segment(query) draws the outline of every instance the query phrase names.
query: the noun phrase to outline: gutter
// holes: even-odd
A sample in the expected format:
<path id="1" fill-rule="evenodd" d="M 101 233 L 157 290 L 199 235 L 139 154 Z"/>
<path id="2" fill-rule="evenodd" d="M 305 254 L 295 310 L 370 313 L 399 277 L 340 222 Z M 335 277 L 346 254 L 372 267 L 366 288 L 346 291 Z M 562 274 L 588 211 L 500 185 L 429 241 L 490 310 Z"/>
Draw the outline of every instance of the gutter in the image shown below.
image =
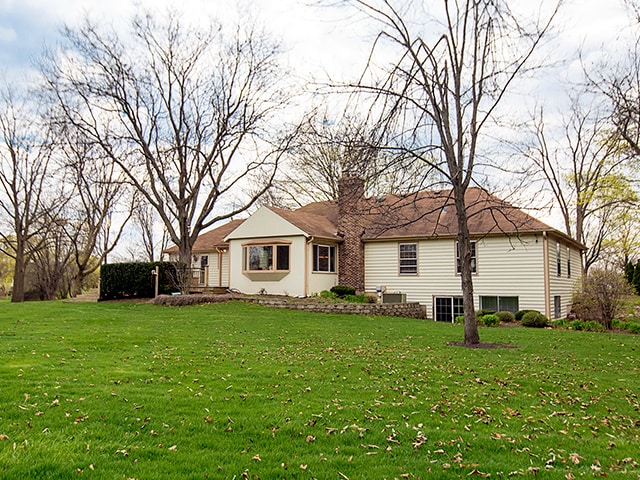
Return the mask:
<path id="1" fill-rule="evenodd" d="M 551 304 L 550 279 L 550 268 L 549 261 L 550 263 L 549 252 L 549 240 L 547 231 L 542 231 L 543 245 L 543 254 L 544 276 L 544 288 L 545 310 L 545 315 L 549 319 L 551 314 L 550 309 Z"/>
<path id="2" fill-rule="evenodd" d="M 309 247 L 315 240 L 315 236 L 309 236 L 306 243 L 305 247 L 304 272 L 304 296 L 307 297 L 309 293 Z"/>

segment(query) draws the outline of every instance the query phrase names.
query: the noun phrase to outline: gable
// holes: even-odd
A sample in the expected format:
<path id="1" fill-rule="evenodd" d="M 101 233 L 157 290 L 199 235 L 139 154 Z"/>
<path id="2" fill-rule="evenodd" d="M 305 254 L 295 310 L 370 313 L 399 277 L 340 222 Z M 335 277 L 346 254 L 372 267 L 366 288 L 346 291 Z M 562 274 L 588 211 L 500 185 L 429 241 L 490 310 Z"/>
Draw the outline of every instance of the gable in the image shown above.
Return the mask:
<path id="1" fill-rule="evenodd" d="M 261 207 L 252 215 L 226 237 L 225 241 L 244 239 L 276 237 L 293 236 L 307 236 L 305 232 L 269 208 L 267 207 Z"/>

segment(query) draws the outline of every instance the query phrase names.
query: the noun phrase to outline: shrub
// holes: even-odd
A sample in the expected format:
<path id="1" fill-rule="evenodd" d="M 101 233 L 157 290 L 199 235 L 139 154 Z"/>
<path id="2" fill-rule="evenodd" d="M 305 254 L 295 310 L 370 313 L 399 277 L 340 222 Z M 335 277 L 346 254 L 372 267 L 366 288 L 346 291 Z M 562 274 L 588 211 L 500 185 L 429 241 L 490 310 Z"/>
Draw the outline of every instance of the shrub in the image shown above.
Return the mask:
<path id="1" fill-rule="evenodd" d="M 604 326 L 600 323 L 596 321 L 587 321 L 584 326 L 584 330 L 587 331 L 600 332 L 605 330 Z"/>
<path id="2" fill-rule="evenodd" d="M 526 313 L 532 312 L 536 312 L 540 313 L 536 310 L 525 309 L 523 310 L 519 310 L 515 315 L 515 320 L 518 321 L 522 321 L 523 317 Z"/>
<path id="3" fill-rule="evenodd" d="M 634 334 L 640 334 L 640 324 L 632 323 L 628 323 L 626 326 L 626 330 Z"/>
<path id="4" fill-rule="evenodd" d="M 349 294 L 345 295 L 343 299 L 346 301 L 354 303 L 367 303 L 367 296 L 363 294 L 358 295 Z"/>
<path id="5" fill-rule="evenodd" d="M 155 293 L 155 278 L 151 273 L 158 266 L 160 271 L 159 288 L 159 294 L 167 294 L 176 290 L 175 281 L 175 268 L 173 264 L 168 262 L 135 262 L 133 263 L 119 263 L 102 265 L 100 271 L 100 300 L 107 300 L 127 298 L 153 298 Z"/>
<path id="6" fill-rule="evenodd" d="M 571 323 L 569 320 L 562 318 L 564 319 L 558 319 L 554 320 L 551 322 L 552 326 L 559 328 L 569 328 Z"/>
<path id="7" fill-rule="evenodd" d="M 356 291 L 355 292 L 355 288 L 348 286 L 340 285 L 336 285 L 331 288 L 330 291 L 336 294 L 339 298 L 343 298 L 347 295 L 355 295 Z"/>
<path id="8" fill-rule="evenodd" d="M 495 310 L 491 309 L 483 309 L 476 311 L 476 318 L 480 319 L 484 316 L 486 315 L 495 314 L 496 312 Z"/>
<path id="9" fill-rule="evenodd" d="M 324 290 L 320 292 L 320 296 L 321 298 L 336 299 L 338 298 L 338 295 L 335 293 L 331 291 Z"/>
<path id="10" fill-rule="evenodd" d="M 574 292 L 573 299 L 574 309 L 579 319 L 599 321 L 607 330 L 612 328 L 613 319 L 617 317 L 622 307 L 622 300 L 631 293 L 631 289 L 624 277 L 620 272 L 608 269 L 592 269 L 582 283 L 581 289 Z"/>
<path id="11" fill-rule="evenodd" d="M 585 322 L 582 320 L 578 319 L 573 321 L 569 324 L 569 325 L 571 329 L 578 331 L 584 330 L 584 326 Z"/>
<path id="12" fill-rule="evenodd" d="M 625 266 L 624 275 L 627 282 L 630 286 L 633 286 L 633 280 L 635 272 L 635 268 L 634 264 L 630 261 L 628 261 Z"/>
<path id="13" fill-rule="evenodd" d="M 495 314 L 487 314 L 483 316 L 482 316 L 480 320 L 482 324 L 489 327 L 499 325 L 500 321 L 499 317 Z"/>
<path id="14" fill-rule="evenodd" d="M 634 273 L 632 281 L 635 292 L 640 295 L 640 260 L 638 260 L 634 269 Z"/>
<path id="15" fill-rule="evenodd" d="M 590 321 L 586 321 L 578 319 L 571 322 L 570 326 L 573 330 L 580 331 L 604 331 L 604 328 L 599 322 L 591 320 Z"/>
<path id="16" fill-rule="evenodd" d="M 509 323 L 514 321 L 515 320 L 515 316 L 512 312 L 508 311 L 501 311 L 496 313 L 497 316 L 501 322 Z"/>
<path id="17" fill-rule="evenodd" d="M 455 323 L 458 324 L 464 324 L 464 316 L 462 315 L 460 315 L 455 317 Z"/>
<path id="18" fill-rule="evenodd" d="M 526 327 L 535 328 L 543 328 L 548 326 L 549 320 L 546 316 L 539 312 L 535 311 L 529 311 L 523 315 L 522 320 L 522 325 Z"/>

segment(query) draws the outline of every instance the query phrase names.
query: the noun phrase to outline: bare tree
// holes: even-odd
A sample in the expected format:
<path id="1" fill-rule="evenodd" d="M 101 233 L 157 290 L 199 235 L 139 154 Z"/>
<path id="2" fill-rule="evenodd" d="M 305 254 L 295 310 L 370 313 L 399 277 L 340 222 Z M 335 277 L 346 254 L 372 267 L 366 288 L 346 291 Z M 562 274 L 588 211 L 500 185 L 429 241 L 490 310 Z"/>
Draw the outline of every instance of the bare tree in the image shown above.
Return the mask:
<path id="1" fill-rule="evenodd" d="M 43 237 L 40 248 L 33 252 L 32 260 L 27 267 L 25 292 L 28 299 L 53 300 L 57 298 L 63 298 L 68 296 L 71 286 L 73 274 L 73 264 L 74 246 L 67 235 L 68 219 L 50 216 L 49 212 L 45 212 L 47 228 L 46 232 L 42 232 Z"/>
<path id="2" fill-rule="evenodd" d="M 608 269 L 594 268 L 584 280 L 580 289 L 573 293 L 573 301 L 578 317 L 585 320 L 594 320 L 600 322 L 609 331 L 613 326 L 613 320 L 619 316 L 623 309 L 624 299 L 632 294 L 632 288 L 619 269 Z"/>
<path id="3" fill-rule="evenodd" d="M 609 100 L 610 114 L 610 120 L 616 131 L 620 146 L 636 156 L 640 155 L 640 29 L 640 3 L 636 0 L 622 0 L 629 12 L 631 18 L 633 35 L 628 49 L 623 56 L 605 61 L 596 68 L 592 68 L 586 72 L 587 78 L 592 89 L 602 94 Z"/>
<path id="4" fill-rule="evenodd" d="M 128 33 L 111 31 L 87 21 L 80 29 L 64 29 L 66 44 L 47 64 L 45 71 L 50 89 L 62 107 L 66 117 L 87 139 L 100 147 L 104 155 L 120 168 L 129 181 L 158 213 L 170 238 L 179 248 L 179 264 L 186 268 L 190 263 L 192 246 L 201 231 L 219 221 L 236 215 L 251 207 L 269 186 L 286 145 L 277 128 L 283 123 L 274 115 L 284 106 L 285 90 L 279 87 L 282 76 L 277 61 L 279 48 L 249 23 L 244 23 L 227 36 L 228 29 L 220 25 L 182 25 L 179 14 L 171 11 L 160 21 L 150 14 L 135 16 Z M 258 178 L 265 179 L 249 198 L 238 198 L 243 187 Z"/>
<path id="5" fill-rule="evenodd" d="M 86 139 L 76 128 L 67 124 L 58 130 L 56 144 L 58 156 L 66 173 L 66 182 L 72 190 L 72 197 L 65 212 L 69 218 L 64 230 L 73 248 L 73 270 L 71 286 L 71 296 L 78 296 L 82 291 L 85 277 L 95 272 L 118 243 L 124 229 L 132 215 L 134 206 L 131 190 L 125 182 L 126 178 L 116 164 L 105 159 L 100 148 Z M 116 214 L 118 219 L 114 222 Z"/>
<path id="6" fill-rule="evenodd" d="M 379 113 L 379 121 L 388 126 L 386 132 L 396 132 L 385 145 L 386 149 L 419 161 L 436 171 L 451 188 L 457 219 L 465 323 L 464 328 L 464 344 L 475 344 L 480 342 L 474 307 L 472 269 L 472 254 L 464 192 L 474 183 L 474 171 L 483 140 L 482 134 L 516 78 L 522 73 L 548 30 L 559 4 L 546 17 L 540 13 L 537 23 L 524 21 L 513 12 L 506 1 L 475 0 L 431 2 L 430 8 L 443 14 L 440 21 L 426 13 L 422 2 L 393 2 L 389 0 L 353 0 L 347 3 L 353 4 L 380 23 L 382 27 L 371 53 L 367 73 L 375 78 L 376 53 L 388 56 L 391 50 L 398 55 L 381 81 L 366 81 L 366 74 L 354 87 L 361 92 L 370 94 L 375 102 L 372 112 Z"/>
<path id="7" fill-rule="evenodd" d="M 162 252 L 168 247 L 167 240 L 166 229 L 163 229 L 160 235 L 157 230 L 157 215 L 154 208 L 147 204 L 141 203 L 136 206 L 133 216 L 133 225 L 139 233 L 146 261 L 153 262 L 161 258 Z"/>
<path id="8" fill-rule="evenodd" d="M 564 139 L 549 139 L 542 110 L 537 114 L 533 121 L 534 145 L 522 152 L 535 165 L 537 174 L 541 175 L 554 197 L 564 220 L 566 233 L 589 248 L 584 259 L 585 272 L 600 259 L 603 246 L 610 234 L 617 212 L 632 205 L 636 200 L 636 196 L 626 175 L 627 155 L 621 153 L 608 117 L 595 106 L 586 105 L 586 93 L 572 100 L 570 113 L 563 121 Z"/>
<path id="9" fill-rule="evenodd" d="M 14 260 L 14 283 L 12 301 L 21 303 L 24 299 L 26 266 L 36 252 L 42 247 L 47 227 L 44 217 L 45 212 L 49 214 L 63 205 L 65 201 L 53 199 L 53 193 L 61 190 L 51 188 L 50 182 L 52 178 L 51 151 L 47 127 L 41 125 L 39 114 L 27 100 L 18 98 L 15 93 L 6 88 L 0 94 L 0 193 L 0 219 L 7 227 L 0 229 L 0 250 Z"/>
<path id="10" fill-rule="evenodd" d="M 313 111 L 304 121 L 277 178 L 274 180 L 269 199 L 283 206 L 301 206 L 312 201 L 336 200 L 338 196 L 338 183 L 345 172 L 356 172 L 365 182 L 366 190 L 373 195 L 380 195 L 386 193 L 404 193 L 419 190 L 430 177 L 428 168 L 418 159 L 400 155 L 393 158 L 394 152 L 383 149 L 381 143 L 384 132 L 378 131 L 379 125 L 371 125 L 354 114 L 344 116 L 337 120 L 330 120 L 327 112 L 321 113 Z"/>

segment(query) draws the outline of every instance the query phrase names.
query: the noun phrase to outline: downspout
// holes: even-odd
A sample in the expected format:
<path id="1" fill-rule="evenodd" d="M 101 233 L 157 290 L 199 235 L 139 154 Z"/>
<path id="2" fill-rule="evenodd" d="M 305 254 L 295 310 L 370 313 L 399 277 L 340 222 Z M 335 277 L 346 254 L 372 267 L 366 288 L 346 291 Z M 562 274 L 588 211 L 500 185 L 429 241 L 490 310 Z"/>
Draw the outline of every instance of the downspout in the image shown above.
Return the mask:
<path id="1" fill-rule="evenodd" d="M 304 265 L 305 263 L 304 280 L 304 295 L 306 298 L 309 294 L 308 289 L 309 291 L 309 277 L 310 273 L 309 266 L 309 247 L 315 240 L 314 236 L 310 236 L 307 241 L 305 251 L 305 258 Z"/>
<path id="2" fill-rule="evenodd" d="M 551 314 L 550 309 L 551 296 L 550 287 L 550 277 L 549 254 L 549 247 L 548 243 L 549 241 L 546 230 L 541 233 L 543 237 L 544 279 L 544 286 L 545 308 L 545 314 L 549 319 Z"/>
<path id="3" fill-rule="evenodd" d="M 218 287 L 222 287 L 222 260 L 223 250 L 216 246 L 216 250 L 218 254 Z"/>

